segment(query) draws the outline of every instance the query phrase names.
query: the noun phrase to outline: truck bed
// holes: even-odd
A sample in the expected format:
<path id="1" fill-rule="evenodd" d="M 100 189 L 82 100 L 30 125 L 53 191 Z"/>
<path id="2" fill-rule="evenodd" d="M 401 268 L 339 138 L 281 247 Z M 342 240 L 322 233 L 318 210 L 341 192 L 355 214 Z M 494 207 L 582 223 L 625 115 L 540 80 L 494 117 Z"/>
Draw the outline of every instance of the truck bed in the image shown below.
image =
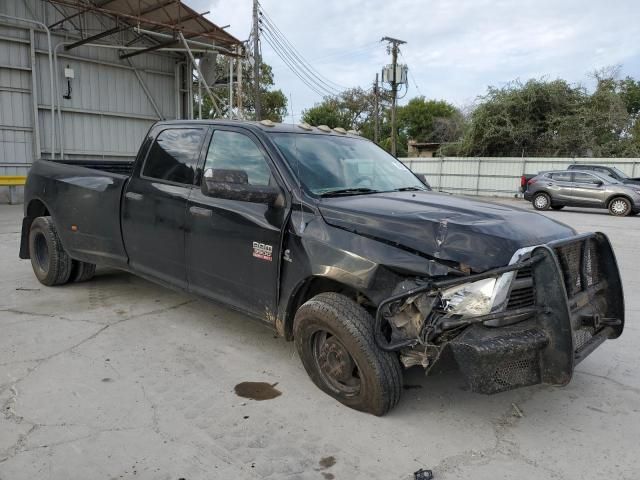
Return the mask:
<path id="1" fill-rule="evenodd" d="M 119 266 L 126 265 L 127 259 L 122 240 L 120 221 L 121 197 L 125 186 L 130 177 L 126 172 L 132 170 L 133 163 L 128 162 L 62 161 L 38 160 L 32 165 L 25 188 L 25 198 L 42 202 L 53 217 L 64 248 L 74 258 L 89 262 Z M 26 205 L 26 212 L 28 217 L 30 205 Z"/>
<path id="2" fill-rule="evenodd" d="M 133 169 L 134 161 L 111 161 L 89 160 L 51 160 L 52 162 L 81 167 L 112 173 L 128 176 L 130 176 Z"/>

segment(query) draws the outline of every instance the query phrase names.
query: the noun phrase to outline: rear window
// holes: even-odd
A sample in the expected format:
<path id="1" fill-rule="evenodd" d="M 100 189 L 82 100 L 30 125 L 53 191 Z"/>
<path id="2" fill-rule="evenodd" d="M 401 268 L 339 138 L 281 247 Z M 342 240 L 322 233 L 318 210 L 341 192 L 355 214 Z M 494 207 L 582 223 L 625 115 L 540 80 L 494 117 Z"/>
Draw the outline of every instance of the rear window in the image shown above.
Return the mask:
<path id="1" fill-rule="evenodd" d="M 196 166 L 204 133 L 204 129 L 180 129 L 176 128 L 163 130 L 157 137 L 149 153 L 143 169 L 142 176 L 175 183 L 188 184 L 193 184 Z"/>
<path id="2" fill-rule="evenodd" d="M 571 173 L 569 172 L 556 172 L 558 173 L 553 173 L 549 175 L 553 180 L 558 181 L 564 181 L 568 182 L 571 181 Z"/>

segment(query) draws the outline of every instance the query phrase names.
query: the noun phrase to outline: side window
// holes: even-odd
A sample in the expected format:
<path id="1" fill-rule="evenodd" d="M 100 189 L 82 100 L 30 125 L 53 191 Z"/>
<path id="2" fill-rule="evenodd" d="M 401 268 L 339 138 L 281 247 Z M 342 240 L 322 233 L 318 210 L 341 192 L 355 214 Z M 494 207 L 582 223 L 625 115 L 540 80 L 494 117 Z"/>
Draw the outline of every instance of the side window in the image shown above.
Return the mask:
<path id="1" fill-rule="evenodd" d="M 157 137 L 150 151 L 143 169 L 142 176 L 184 184 L 193 184 L 198 156 L 204 133 L 202 129 L 176 129 L 164 129 Z"/>
<path id="2" fill-rule="evenodd" d="M 599 178 L 598 180 L 595 176 L 585 173 L 581 173 L 579 172 L 574 174 L 574 181 L 575 183 L 584 184 L 594 184 L 599 182 Z"/>
<path id="3" fill-rule="evenodd" d="M 244 171 L 247 175 L 249 184 L 256 186 L 269 186 L 271 173 L 265 157 L 260 149 L 249 137 L 244 134 L 231 131 L 215 130 L 208 151 L 204 169 Z"/>
<path id="4" fill-rule="evenodd" d="M 555 173 L 551 174 L 551 178 L 556 181 L 565 182 L 570 182 L 571 180 L 571 173 L 569 172 L 557 172 L 559 173 Z"/>

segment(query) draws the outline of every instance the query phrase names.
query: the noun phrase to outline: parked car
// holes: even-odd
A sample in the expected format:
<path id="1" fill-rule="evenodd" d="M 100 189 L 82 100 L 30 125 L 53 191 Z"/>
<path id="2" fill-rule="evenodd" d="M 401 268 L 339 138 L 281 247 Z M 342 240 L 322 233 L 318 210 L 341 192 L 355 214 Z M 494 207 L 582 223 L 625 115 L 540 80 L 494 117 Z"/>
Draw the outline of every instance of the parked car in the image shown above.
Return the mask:
<path id="1" fill-rule="evenodd" d="M 613 216 L 621 216 L 634 215 L 640 212 L 640 186 L 625 184 L 609 176 L 593 171 L 566 170 L 546 172 L 542 173 L 528 181 L 527 188 L 524 195 L 525 199 L 531 201 L 536 210 L 561 209 L 567 206 L 598 208 L 606 208 Z"/>
<path id="2" fill-rule="evenodd" d="M 640 186 L 640 178 L 632 178 L 617 168 L 608 166 L 584 164 L 573 164 L 568 167 L 568 170 L 577 170 L 597 173 L 611 177 L 625 184 L 636 185 Z"/>
<path id="3" fill-rule="evenodd" d="M 576 365 L 607 339 L 617 338 L 623 332 L 624 302 L 619 272 L 609 240 L 603 233 L 582 234 L 545 216 L 511 207 L 431 192 L 403 164 L 370 141 L 329 128 L 228 121 L 177 121 L 156 123 L 148 133 L 128 174 L 112 173 L 109 165 L 76 166 L 47 160 L 34 161 L 26 183 L 20 258 L 29 259 L 40 283 L 50 286 L 91 279 L 97 264 L 112 266 L 226 305 L 266 322 L 281 336 L 294 341 L 305 370 L 319 388 L 347 406 L 381 416 L 398 403 L 402 391 L 402 367 L 421 366 L 427 373 L 440 359 L 452 354 L 473 391 L 492 393 L 540 383 L 562 385 L 569 383 Z"/>
<path id="4" fill-rule="evenodd" d="M 640 177 L 632 178 L 630 177 L 616 167 L 604 166 L 605 165 L 582 164 L 572 164 L 566 170 L 579 170 L 599 173 L 613 178 L 625 184 L 636 185 L 640 185 Z M 520 177 L 520 189 L 523 194 L 526 191 L 529 180 L 545 172 L 540 172 L 537 174 L 525 174 Z"/>

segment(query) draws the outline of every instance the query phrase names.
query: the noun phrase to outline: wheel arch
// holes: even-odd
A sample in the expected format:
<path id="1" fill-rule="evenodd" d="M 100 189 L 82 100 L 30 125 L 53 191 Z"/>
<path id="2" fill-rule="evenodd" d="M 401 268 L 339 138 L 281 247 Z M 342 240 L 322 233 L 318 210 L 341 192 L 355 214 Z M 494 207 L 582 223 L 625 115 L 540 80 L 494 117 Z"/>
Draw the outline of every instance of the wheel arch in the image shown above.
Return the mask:
<path id="1" fill-rule="evenodd" d="M 287 306 L 283 314 L 282 320 L 277 322 L 276 327 L 279 334 L 283 336 L 289 341 L 293 340 L 293 326 L 295 315 L 299 307 L 307 301 L 320 293 L 332 292 L 339 293 L 348 297 L 359 303 L 363 301 L 369 303 L 371 302 L 370 298 L 362 291 L 354 287 L 326 276 L 314 275 L 300 281 L 288 299 Z"/>

